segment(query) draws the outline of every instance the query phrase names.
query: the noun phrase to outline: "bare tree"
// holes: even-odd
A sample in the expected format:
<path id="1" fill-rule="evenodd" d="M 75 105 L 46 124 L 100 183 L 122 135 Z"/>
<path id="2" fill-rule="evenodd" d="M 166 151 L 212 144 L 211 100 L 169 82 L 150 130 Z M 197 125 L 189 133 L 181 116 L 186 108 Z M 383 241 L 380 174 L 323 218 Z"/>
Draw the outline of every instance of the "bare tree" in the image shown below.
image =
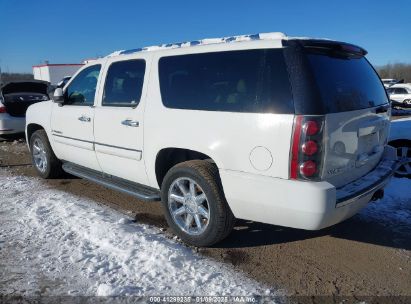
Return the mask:
<path id="1" fill-rule="evenodd" d="M 16 81 L 32 80 L 34 79 L 33 74 L 25 73 L 1 73 L 1 77 L 0 78 L 3 84 L 5 84 L 9 82 Z M 1 82 L 0 84 L 1 86 Z"/>
<path id="2" fill-rule="evenodd" d="M 391 79 L 404 80 L 405 83 L 411 83 L 411 64 L 400 63 L 397 63 L 393 64 L 387 64 L 383 66 L 377 67 L 376 69 L 380 77 L 384 79 L 385 78 Z"/>

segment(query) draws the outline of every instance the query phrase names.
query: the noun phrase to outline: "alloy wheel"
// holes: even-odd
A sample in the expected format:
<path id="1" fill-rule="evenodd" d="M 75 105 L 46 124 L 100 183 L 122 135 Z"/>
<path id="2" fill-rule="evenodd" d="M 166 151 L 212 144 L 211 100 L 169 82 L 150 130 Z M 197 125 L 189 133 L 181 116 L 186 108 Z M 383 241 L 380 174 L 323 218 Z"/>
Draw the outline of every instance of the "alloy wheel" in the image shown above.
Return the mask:
<path id="1" fill-rule="evenodd" d="M 43 173 L 46 171 L 47 167 L 47 156 L 44 144 L 43 143 L 39 138 L 35 138 L 33 142 L 32 148 L 32 152 L 34 163 L 36 167 L 39 171 Z"/>
<path id="2" fill-rule="evenodd" d="M 193 179 L 186 177 L 180 177 L 171 184 L 168 194 L 168 207 L 173 220 L 180 229 L 191 236 L 199 235 L 203 233 L 209 225 L 210 217 L 210 209 L 206 195 L 202 188 Z"/>

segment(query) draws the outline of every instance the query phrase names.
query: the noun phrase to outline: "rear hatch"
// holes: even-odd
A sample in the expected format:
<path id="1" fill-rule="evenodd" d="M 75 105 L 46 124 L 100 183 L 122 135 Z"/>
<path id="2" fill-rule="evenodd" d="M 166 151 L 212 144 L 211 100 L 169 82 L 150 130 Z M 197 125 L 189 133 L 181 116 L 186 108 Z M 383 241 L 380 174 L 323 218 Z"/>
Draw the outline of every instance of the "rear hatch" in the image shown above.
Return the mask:
<path id="1" fill-rule="evenodd" d="M 33 81 L 28 81 L 24 82 L 12 82 L 7 84 L 1 88 L 1 94 L 3 97 L 3 103 L 6 109 L 6 112 L 12 116 L 20 117 L 24 117 L 27 109 L 30 105 L 38 102 L 47 100 L 49 99 L 48 92 L 48 88 L 49 86 L 47 82 Z"/>
<path id="2" fill-rule="evenodd" d="M 386 92 L 377 74 L 365 57 L 366 51 L 355 46 L 337 42 L 310 40 L 301 40 L 287 43 L 293 50 L 285 51 L 289 64 L 290 76 L 293 87 L 296 115 L 318 115 L 323 122 L 322 130 L 323 140 L 321 147 L 322 159 L 318 174 L 318 179 L 328 181 L 338 188 L 359 178 L 375 168 L 382 156 L 389 132 L 390 109 Z M 302 77 L 307 79 L 302 81 Z"/>

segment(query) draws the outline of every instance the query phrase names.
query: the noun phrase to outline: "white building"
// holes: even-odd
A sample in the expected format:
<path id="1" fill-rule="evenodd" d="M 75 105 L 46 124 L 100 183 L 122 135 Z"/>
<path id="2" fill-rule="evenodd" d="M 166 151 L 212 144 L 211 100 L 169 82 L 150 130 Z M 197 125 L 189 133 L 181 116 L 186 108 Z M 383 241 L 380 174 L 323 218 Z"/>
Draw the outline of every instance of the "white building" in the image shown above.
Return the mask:
<path id="1" fill-rule="evenodd" d="M 67 76 L 71 76 L 83 65 L 82 63 L 74 64 L 52 64 L 46 63 L 41 65 L 36 65 L 32 67 L 33 69 L 34 79 L 40 80 L 47 81 L 51 83 L 51 85 L 56 85 L 63 77 Z"/>

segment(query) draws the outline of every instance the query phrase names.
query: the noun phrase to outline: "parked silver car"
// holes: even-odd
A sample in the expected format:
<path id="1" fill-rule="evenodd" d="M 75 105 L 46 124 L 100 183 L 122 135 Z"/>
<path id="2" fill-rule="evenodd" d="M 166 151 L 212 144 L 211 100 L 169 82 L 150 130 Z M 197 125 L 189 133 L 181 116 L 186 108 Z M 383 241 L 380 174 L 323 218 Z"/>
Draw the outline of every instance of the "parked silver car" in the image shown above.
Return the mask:
<path id="1" fill-rule="evenodd" d="M 393 107 L 398 107 L 411 108 L 411 84 L 396 84 L 387 89 L 388 93 Z"/>
<path id="2" fill-rule="evenodd" d="M 32 104 L 39 102 L 49 100 L 48 91 L 49 83 L 41 81 L 24 81 L 22 82 L 10 82 L 0 88 L 0 135 L 14 134 L 24 132 L 25 128 L 25 116 L 27 108 Z"/>

